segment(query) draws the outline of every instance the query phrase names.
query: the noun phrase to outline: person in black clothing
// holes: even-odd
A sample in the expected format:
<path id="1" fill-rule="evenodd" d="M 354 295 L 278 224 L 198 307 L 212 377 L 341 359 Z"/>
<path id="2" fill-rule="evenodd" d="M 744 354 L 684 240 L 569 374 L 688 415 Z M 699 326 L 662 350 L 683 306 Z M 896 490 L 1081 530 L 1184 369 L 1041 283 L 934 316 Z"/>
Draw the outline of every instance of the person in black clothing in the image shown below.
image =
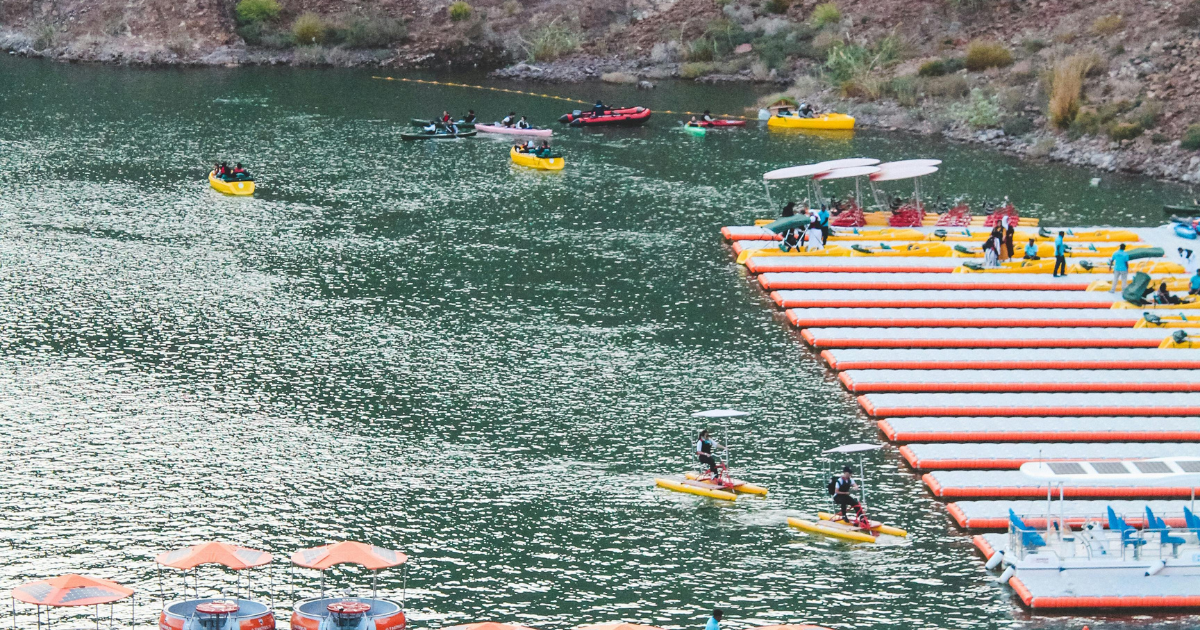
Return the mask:
<path id="1" fill-rule="evenodd" d="M 1014 239 L 1015 235 L 1015 228 L 1010 222 L 1005 231 L 1004 238 L 1004 244 L 1007 250 L 1007 258 L 1012 259 L 1014 255 L 1015 249 Z"/>
<path id="2" fill-rule="evenodd" d="M 714 479 L 718 478 L 720 474 L 713 452 L 713 448 L 725 448 L 710 438 L 708 431 L 706 429 L 700 431 L 695 449 L 699 460 L 702 464 L 707 465 Z"/>
<path id="3" fill-rule="evenodd" d="M 473 109 L 469 110 L 467 115 L 462 118 L 462 122 L 469 123 L 474 123 L 476 120 L 476 115 Z"/>
<path id="4" fill-rule="evenodd" d="M 597 100 L 596 105 L 592 108 L 591 112 L 593 116 L 600 116 L 604 115 L 607 109 L 603 104 L 601 100 Z"/>
<path id="5" fill-rule="evenodd" d="M 842 520 L 847 522 L 847 507 L 853 507 L 856 514 L 856 523 L 862 523 L 865 519 L 865 514 L 860 502 L 849 493 L 858 489 L 852 478 L 852 468 L 845 466 L 841 476 L 833 478 L 830 483 L 830 489 L 834 500 L 840 507 L 840 515 Z"/>
<path id="6" fill-rule="evenodd" d="M 714 119 L 712 115 L 711 117 L 710 110 L 705 110 L 703 113 L 702 120 L 706 122 L 712 122 Z"/>
<path id="7" fill-rule="evenodd" d="M 781 217 L 791 217 L 795 215 L 795 202 L 794 201 L 786 203 L 782 210 Z"/>

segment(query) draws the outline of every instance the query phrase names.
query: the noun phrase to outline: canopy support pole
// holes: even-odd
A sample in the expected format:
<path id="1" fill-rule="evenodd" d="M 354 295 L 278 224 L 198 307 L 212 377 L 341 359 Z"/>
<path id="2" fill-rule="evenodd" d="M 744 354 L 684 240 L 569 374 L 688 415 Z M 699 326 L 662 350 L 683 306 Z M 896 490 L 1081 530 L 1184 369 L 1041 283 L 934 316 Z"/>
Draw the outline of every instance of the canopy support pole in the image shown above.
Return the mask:
<path id="1" fill-rule="evenodd" d="M 867 485 L 865 479 L 865 472 L 863 456 L 860 453 L 860 479 L 862 482 L 862 495 L 863 497 L 862 502 L 865 511 L 867 504 Z"/>
<path id="2" fill-rule="evenodd" d="M 767 180 L 764 179 L 763 183 L 768 203 L 768 208 L 772 216 L 774 215 L 775 209 L 773 201 L 770 194 L 769 187 Z"/>
<path id="3" fill-rule="evenodd" d="M 882 211 L 887 209 L 879 199 L 879 193 L 878 188 L 875 184 L 875 182 L 870 182 L 870 187 L 875 204 L 878 209 Z"/>

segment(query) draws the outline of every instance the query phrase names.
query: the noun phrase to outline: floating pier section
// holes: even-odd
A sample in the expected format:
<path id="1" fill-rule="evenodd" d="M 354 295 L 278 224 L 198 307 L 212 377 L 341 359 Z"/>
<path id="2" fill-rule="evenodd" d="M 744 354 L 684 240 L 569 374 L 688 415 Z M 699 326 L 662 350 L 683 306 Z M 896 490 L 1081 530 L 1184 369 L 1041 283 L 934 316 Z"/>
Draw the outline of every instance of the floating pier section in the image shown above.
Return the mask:
<path id="1" fill-rule="evenodd" d="M 1170 527 L 1188 531 L 1183 515 L 1200 489 L 1200 461 L 1195 476 L 1046 480 L 1025 475 L 1020 466 L 1033 462 L 1105 462 L 1200 456 L 1200 352 L 1171 342 L 1176 330 L 1200 336 L 1200 309 L 1130 306 L 1119 292 L 1110 292 L 1109 255 L 1121 241 L 1131 249 L 1161 247 L 1163 257 L 1138 260 L 1132 271 L 1142 270 L 1180 295 L 1191 271 L 1176 250 L 1196 248 L 1195 242 L 1178 238 L 1170 226 L 1143 229 L 1067 228 L 1072 249 L 1067 277 L 1056 277 L 1042 267 L 979 271 L 974 253 L 989 228 L 836 229 L 827 246 L 834 254 L 781 255 L 778 236 L 758 222 L 752 226 L 728 226 L 721 230 L 739 263 L 832 371 L 884 437 L 897 446 L 905 462 L 932 496 L 945 500 L 948 512 L 961 529 L 980 531 L 973 541 L 987 558 L 1008 543 L 1008 534 L 984 533 L 1009 528 L 1010 512 L 1025 515 L 1028 526 L 1046 528 L 1050 518 L 1077 527 L 1104 520 L 1110 507 L 1134 528 L 1147 526 L 1142 511 L 1148 506 Z M 1070 571 L 1027 573 L 1008 582 L 1023 603 L 1033 609 L 1115 609 L 1200 608 L 1200 575 L 1145 576 L 1142 572 L 1115 568 L 1109 577 Z M 1018 252 L 1031 235 L 1050 255 L 1055 227 L 1037 234 L 1023 222 L 1015 239 Z M 1173 321 L 1166 325 L 1152 323 L 1145 312 Z M 954 248 L 929 247 L 932 240 Z"/>

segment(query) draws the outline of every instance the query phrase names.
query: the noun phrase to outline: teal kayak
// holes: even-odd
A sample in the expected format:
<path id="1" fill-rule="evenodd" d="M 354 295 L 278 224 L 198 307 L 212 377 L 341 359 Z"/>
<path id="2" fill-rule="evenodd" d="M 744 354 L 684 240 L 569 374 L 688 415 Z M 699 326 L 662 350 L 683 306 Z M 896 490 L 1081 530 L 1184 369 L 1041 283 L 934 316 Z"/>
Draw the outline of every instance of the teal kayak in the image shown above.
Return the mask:
<path id="1" fill-rule="evenodd" d="M 414 118 L 410 120 L 410 125 L 418 127 L 424 127 L 431 124 L 441 124 L 439 120 L 419 119 Z M 474 129 L 476 123 L 472 122 L 471 123 L 460 121 L 452 121 L 458 128 Z"/>
<path id="2" fill-rule="evenodd" d="M 684 130 L 688 133 L 695 136 L 706 136 L 707 131 L 704 127 L 684 125 Z"/>

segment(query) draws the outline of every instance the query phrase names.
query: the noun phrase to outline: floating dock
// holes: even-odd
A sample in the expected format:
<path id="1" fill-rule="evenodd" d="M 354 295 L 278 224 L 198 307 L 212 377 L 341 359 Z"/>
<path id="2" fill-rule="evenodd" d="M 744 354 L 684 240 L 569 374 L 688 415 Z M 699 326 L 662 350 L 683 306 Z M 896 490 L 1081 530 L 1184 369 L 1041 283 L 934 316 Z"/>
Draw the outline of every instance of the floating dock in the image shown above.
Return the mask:
<path id="1" fill-rule="evenodd" d="M 786 310 L 786 317 L 792 325 L 799 328 L 830 327 L 910 328 L 915 327 L 960 328 L 1067 327 L 1091 328 L 1095 327 L 1132 328 L 1144 315 L 1138 310 L 1069 309 L 946 308 L 795 308 Z M 1200 323 L 1200 311 L 1196 319 Z"/>
<path id="2" fill-rule="evenodd" d="M 1050 417 L 1042 416 L 1020 417 L 951 417 L 896 417 L 879 420 L 876 425 L 888 440 L 900 444 L 931 442 L 1111 442 L 1133 441 L 1154 442 L 1200 442 L 1200 418 L 1192 417 L 1117 416 L 1113 417 Z"/>
<path id="3" fill-rule="evenodd" d="M 948 393 L 944 394 L 867 394 L 858 397 L 859 404 L 871 417 L 882 418 L 926 416 L 1188 416 L 1200 415 L 1200 393 L 1164 393 L 1152 395 L 1113 393 L 1063 393 L 995 394 L 991 393 L 971 394 Z"/>
<path id="4" fill-rule="evenodd" d="M 1111 309 L 1121 298 L 1107 292 L 1072 291 L 970 290 L 955 289 L 937 290 L 906 290 L 809 289 L 805 290 L 780 290 L 771 292 L 770 297 L 779 306 L 785 308 L 864 308 L 877 309 L 928 308 L 959 309 L 973 308 L 994 309 Z"/>
<path id="5" fill-rule="evenodd" d="M 929 228 L 876 232 L 864 227 L 833 251 L 841 255 L 775 255 L 777 236 L 757 226 L 737 226 L 722 231 L 745 262 L 745 269 L 838 376 L 887 440 L 891 441 L 934 496 L 949 500 L 948 513 L 961 528 L 1006 530 L 1010 508 L 1035 527 L 1046 527 L 1047 492 L 1069 500 L 1052 504 L 1055 517 L 1078 528 L 1089 520 L 1105 522 L 1109 504 L 1134 527 L 1144 527 L 1144 508 L 1149 506 L 1172 527 L 1183 527 L 1183 507 L 1190 507 L 1200 483 L 1200 469 L 1164 478 L 1145 459 L 1200 456 L 1200 351 L 1200 310 L 1128 307 L 1120 293 L 1109 293 L 1108 256 L 1116 240 L 1160 247 L 1166 256 L 1134 264 L 1179 295 L 1189 276 L 1175 251 L 1199 247 L 1176 238 L 1170 226 L 1132 230 L 1081 229 L 1069 235 L 1074 250 L 1067 277 L 1054 278 L 1042 262 L 983 272 L 965 266 L 987 231 L 947 229 L 944 247 L 933 247 Z M 1178 577 L 1170 566 L 1158 576 L 1144 577 L 1144 567 L 1125 576 L 1079 571 L 1020 571 L 1008 584 L 1031 609 L 1200 607 L 1200 576 Z M 1020 471 L 1022 464 L 1041 461 L 1067 467 L 1073 461 L 1095 461 L 1094 476 L 1045 479 Z M 1119 480 L 1100 473 L 1122 461 L 1134 461 Z M 1175 321 L 1169 326 L 1148 326 L 1145 313 Z M 1197 340 L 1173 341 L 1177 330 Z M 1006 545 L 1007 534 L 991 540 Z M 1052 245 L 1039 239 L 1047 254 Z"/>
<path id="6" fill-rule="evenodd" d="M 789 272 L 783 273 L 771 272 L 758 275 L 759 285 L 766 290 L 809 290 L 832 289 L 855 290 L 983 290 L 1010 291 L 1086 291 L 1096 280 L 1087 276 L 1069 276 L 1057 278 L 1049 275 L 1036 274 L 972 274 L 876 273 L 866 274 L 807 272 L 801 273 Z"/>
<path id="7" fill-rule="evenodd" d="M 899 452 L 914 470 L 1017 470 L 1025 462 L 1050 461 L 1146 459 L 1196 455 L 1197 451 L 1194 444 L 1164 443 L 1131 443 L 1125 442 L 1099 443 L 1024 442 L 1020 443 L 941 443 L 904 445 Z"/>
<path id="8" fill-rule="evenodd" d="M 908 392 L 991 392 L 1012 393 L 1035 392 L 1200 392 L 1200 370 L 1048 370 L 1040 369 L 1018 370 L 946 370 L 942 371 L 873 369 L 869 370 L 849 370 L 839 373 L 839 379 L 848 391 L 856 393 Z"/>
<path id="9" fill-rule="evenodd" d="M 838 371 L 856 369 L 951 370 L 983 369 L 996 370 L 1160 370 L 1200 369 L 1200 353 L 1182 352 L 1178 349 L 1107 349 L 1071 348 L 1042 353 L 1016 349 L 834 349 L 821 351 L 821 356 L 831 368 Z"/>
<path id="10" fill-rule="evenodd" d="M 842 348 L 1158 348 L 1175 331 L 1156 328 L 970 328 L 805 328 L 801 333 L 802 338 L 812 347 L 819 350 Z M 1200 327 L 1187 332 L 1200 335 Z"/>
<path id="11" fill-rule="evenodd" d="M 1026 500 L 987 500 L 954 502 L 947 505 L 947 510 L 960 528 L 975 530 L 1005 530 L 1008 526 L 1010 509 L 1021 516 L 1024 523 L 1031 527 L 1044 529 L 1047 525 L 1047 513 L 1054 519 L 1063 519 L 1072 526 L 1079 527 L 1089 521 L 1097 521 L 1105 525 L 1109 506 L 1130 525 L 1139 528 L 1146 526 L 1144 508 L 1149 506 L 1156 516 L 1163 518 L 1169 527 L 1186 527 L 1182 510 L 1194 507 L 1191 501 L 1146 500 L 1140 501 L 1114 500 L 1104 501 L 1086 500 L 1060 501 L 1054 500 L 1049 503 L 1044 499 L 1038 501 Z"/>

